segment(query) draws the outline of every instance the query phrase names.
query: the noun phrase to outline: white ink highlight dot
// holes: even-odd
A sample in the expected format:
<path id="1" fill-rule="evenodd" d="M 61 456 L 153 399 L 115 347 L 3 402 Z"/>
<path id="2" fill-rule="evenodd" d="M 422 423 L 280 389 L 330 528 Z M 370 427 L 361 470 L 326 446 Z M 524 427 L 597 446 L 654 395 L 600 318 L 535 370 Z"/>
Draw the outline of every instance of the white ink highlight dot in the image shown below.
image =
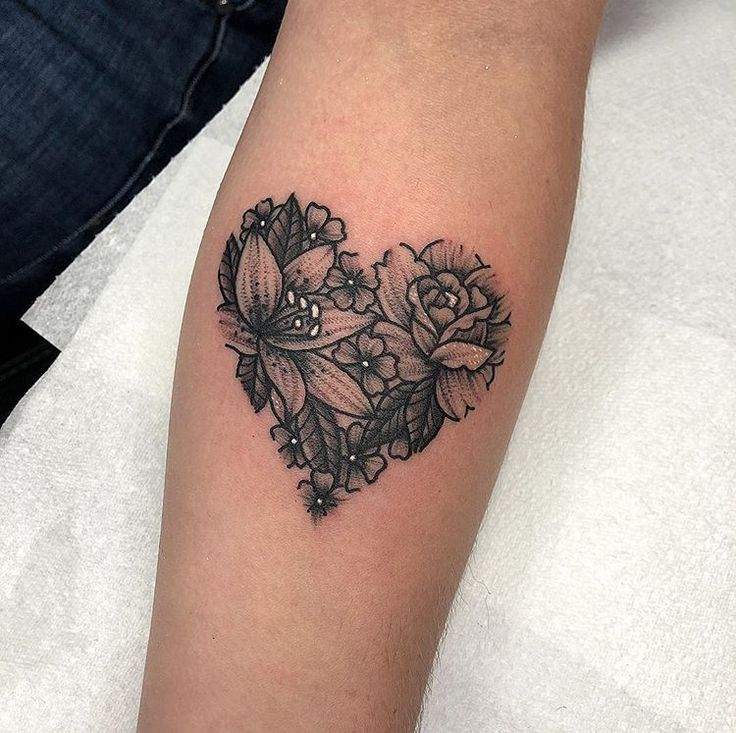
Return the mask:
<path id="1" fill-rule="evenodd" d="M 311 308 L 311 317 L 316 320 L 319 316 L 319 307 L 317 303 L 312 303 Z"/>
<path id="2" fill-rule="evenodd" d="M 300 296 L 299 301 L 299 307 L 303 309 L 307 309 L 308 304 L 305 298 Z"/>
<path id="3" fill-rule="evenodd" d="M 298 441 L 297 440 L 295 437 L 292 437 L 290 441 L 290 442 L 292 445 L 296 445 Z"/>
<path id="4" fill-rule="evenodd" d="M 312 241 L 316 240 L 317 236 L 317 233 L 315 232 L 313 232 L 310 234 L 310 238 Z"/>
<path id="5" fill-rule="evenodd" d="M 351 454 L 349 457 L 349 461 L 351 462 L 355 462 L 357 460 L 357 456 L 355 454 Z"/>
<path id="6" fill-rule="evenodd" d="M 295 328 L 299 329 L 302 326 L 302 322 L 300 318 L 296 318 L 293 323 L 294 327 Z"/>
<path id="7" fill-rule="evenodd" d="M 368 368 L 369 364 L 370 363 L 366 360 L 363 360 L 361 363 L 361 364 L 364 368 Z"/>
<path id="8" fill-rule="evenodd" d="M 294 305 L 295 301 L 295 296 L 294 292 L 290 290 L 290 291 L 287 292 L 287 301 L 290 305 Z"/>

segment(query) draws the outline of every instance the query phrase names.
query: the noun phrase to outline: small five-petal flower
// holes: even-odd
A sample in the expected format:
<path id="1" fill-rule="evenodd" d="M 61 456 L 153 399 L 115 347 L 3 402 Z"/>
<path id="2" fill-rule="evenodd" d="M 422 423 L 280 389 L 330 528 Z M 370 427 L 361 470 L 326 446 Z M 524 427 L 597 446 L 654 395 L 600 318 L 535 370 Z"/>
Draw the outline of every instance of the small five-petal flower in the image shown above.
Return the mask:
<path id="1" fill-rule="evenodd" d="M 336 244 L 343 241 L 346 237 L 344 222 L 340 219 L 336 217 L 332 217 L 330 210 L 326 207 L 318 205 L 314 203 L 310 203 L 307 207 L 305 214 L 305 218 L 306 238 L 310 244 Z"/>
<path id="2" fill-rule="evenodd" d="M 334 477 L 329 473 L 312 470 L 309 481 L 305 479 L 299 482 L 298 489 L 302 494 L 307 512 L 315 519 L 326 516 L 330 511 L 338 506 L 340 500 L 337 494 L 337 488 Z"/>
<path id="3" fill-rule="evenodd" d="M 364 332 L 359 334 L 355 341 L 344 340 L 334 351 L 333 356 L 334 360 L 345 368 L 364 388 L 371 395 L 376 395 L 384 390 L 386 382 L 396 376 L 397 372 L 395 355 L 385 353 L 385 342 L 380 338 L 371 336 Z"/>
<path id="4" fill-rule="evenodd" d="M 330 290 L 329 295 L 337 307 L 343 310 L 351 309 L 362 313 L 375 302 L 375 291 L 378 286 L 377 278 L 371 270 L 361 268 L 358 261 L 358 254 L 344 252 L 339 255 L 337 265 L 329 269 L 325 282 Z"/>
<path id="5" fill-rule="evenodd" d="M 367 484 L 374 483 L 382 471 L 386 468 L 387 462 L 378 447 L 369 447 L 362 444 L 363 433 L 363 427 L 356 421 L 347 428 L 344 452 L 345 478 L 345 492 L 353 492 L 361 490 Z"/>
<path id="6" fill-rule="evenodd" d="M 250 230 L 254 228 L 263 231 L 267 228 L 271 221 L 274 211 L 274 206 L 271 198 L 266 198 L 260 202 L 252 209 L 247 210 L 243 216 L 241 231 L 241 241 L 245 241 L 245 238 Z"/>
<path id="7" fill-rule="evenodd" d="M 277 425 L 271 428 L 271 436 L 279 445 L 278 452 L 285 458 L 288 468 L 295 466 L 301 468 L 305 466 L 307 462 L 297 433 L 282 425 Z"/>

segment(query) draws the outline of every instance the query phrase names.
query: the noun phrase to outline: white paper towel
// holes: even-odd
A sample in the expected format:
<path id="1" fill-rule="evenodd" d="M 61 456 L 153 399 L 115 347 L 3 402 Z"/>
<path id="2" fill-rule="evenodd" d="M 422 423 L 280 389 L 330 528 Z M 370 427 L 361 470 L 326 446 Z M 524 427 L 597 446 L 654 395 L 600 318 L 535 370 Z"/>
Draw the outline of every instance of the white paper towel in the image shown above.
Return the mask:
<path id="1" fill-rule="evenodd" d="M 427 733 L 725 733 L 736 730 L 736 252 L 735 128 L 736 6 L 731 0 L 617 2 L 613 1 L 591 79 L 580 199 L 570 254 L 543 351 L 443 644 L 421 726 Z M 5 579 L 0 616 L 4 648 L 0 662 L 0 731 L 131 731 L 134 725 L 147 631 L 157 543 L 169 388 L 183 297 L 196 245 L 231 147 L 204 137 L 197 142 L 61 357 L 0 434 L 1 490 L 0 571 Z"/>

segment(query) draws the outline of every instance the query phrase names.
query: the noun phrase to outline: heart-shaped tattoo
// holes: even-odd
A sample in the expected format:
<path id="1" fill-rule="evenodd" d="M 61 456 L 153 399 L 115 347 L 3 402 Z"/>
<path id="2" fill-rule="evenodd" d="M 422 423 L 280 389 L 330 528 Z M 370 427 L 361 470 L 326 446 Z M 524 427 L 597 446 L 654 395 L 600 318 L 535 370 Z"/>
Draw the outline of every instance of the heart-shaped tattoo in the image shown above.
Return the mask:
<path id="1" fill-rule="evenodd" d="M 388 458 L 406 459 L 424 450 L 447 420 L 458 421 L 474 408 L 484 390 L 488 390 L 502 361 L 511 318 L 490 266 L 462 245 L 437 239 L 418 251 L 403 243 L 385 253 L 382 261 L 364 267 L 358 254 L 342 249 L 346 234 L 344 223 L 323 206 L 311 202 L 303 211 L 294 194 L 277 206 L 269 197 L 244 213 L 240 235 L 229 237 L 218 272 L 223 302 L 218 308 L 219 322 L 228 346 L 238 355 L 236 374 L 257 413 L 269 404 L 277 422 L 270 432 L 289 468 L 296 467 L 306 475 L 297 485 L 309 514 L 317 520 L 334 510 L 349 495 L 375 482 L 386 467 Z"/>

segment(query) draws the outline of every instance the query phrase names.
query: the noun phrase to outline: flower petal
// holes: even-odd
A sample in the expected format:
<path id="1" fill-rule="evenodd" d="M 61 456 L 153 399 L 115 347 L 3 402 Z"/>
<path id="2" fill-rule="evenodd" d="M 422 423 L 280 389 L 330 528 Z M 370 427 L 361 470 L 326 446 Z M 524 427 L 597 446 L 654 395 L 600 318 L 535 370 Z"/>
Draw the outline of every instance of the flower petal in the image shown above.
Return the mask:
<path id="1" fill-rule="evenodd" d="M 489 318 L 491 311 L 491 306 L 486 307 L 476 311 L 467 312 L 446 328 L 439 340 L 440 343 L 446 342 L 456 337 L 457 334 L 468 331 L 474 328 L 478 322 Z"/>
<path id="2" fill-rule="evenodd" d="M 333 267 L 328 270 L 325 283 L 329 288 L 338 288 L 344 286 L 347 282 L 347 277 L 343 271 L 337 267 Z"/>
<path id="3" fill-rule="evenodd" d="M 362 313 L 374 302 L 375 298 L 374 292 L 366 287 L 359 286 L 355 289 L 354 300 L 354 307 L 357 312 Z"/>
<path id="4" fill-rule="evenodd" d="M 348 287 L 339 287 L 330 293 L 330 297 L 338 308 L 341 310 L 348 310 L 353 307 L 355 299 L 355 294 L 353 289 Z"/>
<path id="5" fill-rule="evenodd" d="M 442 370 L 436 382 L 435 392 L 438 404 L 448 418 L 457 421 L 465 417 L 468 411 L 474 408 L 484 383 L 483 375 L 479 372 L 471 372 L 464 370 Z"/>
<path id="6" fill-rule="evenodd" d="M 428 376 L 432 371 L 433 367 L 426 357 L 417 347 L 411 335 L 407 330 L 387 321 L 379 321 L 373 328 L 374 335 L 381 337 L 386 345 L 386 351 L 396 356 L 398 373 L 403 381 L 419 381 Z"/>
<path id="7" fill-rule="evenodd" d="M 343 341 L 333 352 L 333 359 L 339 363 L 348 365 L 357 364 L 360 360 L 360 354 L 355 345 L 348 341 Z"/>
<path id="8" fill-rule="evenodd" d="M 484 307 L 488 304 L 488 299 L 481 291 L 477 286 L 472 286 L 469 293 L 470 299 L 469 303 L 470 307 L 474 310 L 478 310 Z"/>
<path id="9" fill-rule="evenodd" d="M 365 479 L 361 471 L 357 467 L 353 467 L 348 473 L 347 479 L 345 487 L 345 491 L 349 493 L 357 492 L 364 488 L 366 483 Z"/>
<path id="10" fill-rule="evenodd" d="M 290 441 L 293 437 L 291 433 L 283 427 L 279 425 L 271 427 L 270 433 L 273 440 L 281 444 L 282 448 L 283 447 L 290 445 Z"/>
<path id="11" fill-rule="evenodd" d="M 403 436 L 394 440 L 390 445 L 388 451 L 391 458 L 395 459 L 406 460 L 410 457 L 411 453 L 410 447 L 407 439 Z"/>
<path id="12" fill-rule="evenodd" d="M 377 319 L 374 313 L 359 314 L 338 309 L 330 299 L 324 296 L 313 296 L 310 301 L 318 305 L 320 314 L 320 327 L 316 336 L 293 332 L 277 333 L 269 337 L 270 344 L 291 351 L 313 350 L 329 346 L 371 325 Z"/>
<path id="13" fill-rule="evenodd" d="M 420 347 L 426 353 L 430 353 L 437 341 L 437 332 L 435 326 L 426 311 L 419 295 L 417 282 L 413 282 L 409 287 L 407 293 L 407 299 L 411 305 L 412 313 L 412 334 Z M 420 336 L 417 335 L 415 326 L 419 325 L 424 333 Z M 431 343 L 431 346 L 424 346 Z"/>
<path id="14" fill-rule="evenodd" d="M 453 293 L 457 299 L 452 307 L 458 315 L 462 315 L 467 310 L 470 303 L 470 298 L 468 292 L 465 287 L 461 286 Z"/>
<path id="15" fill-rule="evenodd" d="M 275 258 L 262 235 L 256 229 L 251 229 L 245 238 L 235 278 L 236 298 L 240 312 L 256 326 L 266 320 L 275 310 L 280 300 L 282 289 L 282 276 Z"/>
<path id="16" fill-rule="evenodd" d="M 368 417 L 373 410 L 370 402 L 356 381 L 345 371 L 319 353 L 309 351 L 299 355 L 300 365 L 310 394 L 317 399 L 333 407 L 343 413 L 357 417 Z"/>
<path id="17" fill-rule="evenodd" d="M 463 367 L 472 371 L 479 369 L 490 358 L 493 353 L 492 351 L 481 346 L 472 343 L 460 341 L 449 341 L 437 347 L 429 357 L 434 361 L 438 362 L 447 368 L 452 369 L 459 369 Z"/>
<path id="18" fill-rule="evenodd" d="M 374 370 L 382 379 L 387 380 L 391 379 L 396 376 L 397 372 L 396 363 L 396 357 L 391 354 L 383 354 L 373 359 L 372 366 Z"/>
<path id="19" fill-rule="evenodd" d="M 330 216 L 330 210 L 326 207 L 320 206 L 312 202 L 307 207 L 305 214 L 306 218 L 307 230 L 311 232 L 319 230 L 328 220 Z"/>
<path id="20" fill-rule="evenodd" d="M 295 464 L 298 468 L 302 468 L 306 466 L 307 462 L 301 447 L 297 445 L 298 446 L 289 446 L 294 449 L 292 451 L 292 464 L 286 467 L 290 468 Z"/>
<path id="21" fill-rule="evenodd" d="M 484 343 L 486 347 L 497 352 L 503 352 L 508 336 L 508 331 L 510 327 L 510 321 L 508 317 L 503 321 L 498 323 L 489 321 L 486 325 L 486 337 Z"/>
<path id="22" fill-rule="evenodd" d="M 282 399 L 286 408 L 291 416 L 295 415 L 303 408 L 306 395 L 304 380 L 298 368 L 291 357 L 286 353 L 274 348 L 262 341 L 260 351 L 260 355 L 265 372 Z"/>
<path id="23" fill-rule="evenodd" d="M 234 306 L 230 305 L 228 306 L 223 306 L 218 309 L 219 319 L 219 326 L 224 337 L 239 353 L 250 355 L 254 355 L 257 351 L 257 340 L 255 335 L 242 318 L 235 310 Z"/>
<path id="24" fill-rule="evenodd" d="M 255 208 L 255 213 L 259 216 L 261 220 L 265 220 L 267 221 L 273 210 L 273 202 L 271 198 L 266 198 L 258 203 Z"/>
<path id="25" fill-rule="evenodd" d="M 314 470 L 311 473 L 311 483 L 315 491 L 319 493 L 329 493 L 333 490 L 334 478 L 331 474 Z"/>
<path id="26" fill-rule="evenodd" d="M 429 306 L 428 313 L 433 322 L 437 325 L 440 331 L 441 331 L 454 320 L 455 320 L 456 316 L 455 312 L 449 307 L 441 307 Z"/>
<path id="27" fill-rule="evenodd" d="M 416 259 L 415 253 L 406 245 L 387 251 L 382 262 L 374 265 L 375 271 L 379 281 L 377 295 L 382 309 L 387 319 L 408 329 L 411 318 L 411 306 L 407 301 L 407 292 L 410 283 L 420 277 L 428 275 L 429 271 L 425 263 Z"/>
<path id="28" fill-rule="evenodd" d="M 411 324 L 411 330 L 412 336 L 417 346 L 427 355 L 431 354 L 437 343 L 436 333 L 428 331 L 426 327 L 416 320 L 413 320 Z"/>
<path id="29" fill-rule="evenodd" d="M 382 392 L 385 386 L 383 381 L 377 374 L 372 371 L 367 370 L 363 372 L 362 383 L 368 394 L 373 396 Z"/>
<path id="30" fill-rule="evenodd" d="M 465 278 L 464 283 L 465 287 L 469 289 L 477 287 L 485 297 L 492 298 L 497 296 L 495 282 L 496 278 L 490 266 L 482 265 L 478 264 L 476 268 Z"/>
<path id="31" fill-rule="evenodd" d="M 361 468 L 367 482 L 372 483 L 376 481 L 380 473 L 386 468 L 387 462 L 385 458 L 381 454 L 369 456 L 364 457 L 362 466 Z"/>
<path id="32" fill-rule="evenodd" d="M 461 286 L 457 276 L 450 272 L 445 272 L 438 273 L 436 280 L 442 287 L 443 289 L 454 293 L 458 292 Z"/>
<path id="33" fill-rule="evenodd" d="M 287 264 L 284 269 L 284 289 L 304 293 L 313 293 L 320 289 L 324 283 L 328 272 L 334 262 L 334 248 L 330 245 L 319 245 L 301 254 Z"/>
<path id="34" fill-rule="evenodd" d="M 242 221 L 241 230 L 244 236 L 246 236 L 248 231 L 254 226 L 259 223 L 258 213 L 253 210 L 248 210 L 244 213 Z"/>
<path id="35" fill-rule="evenodd" d="M 354 451 L 359 447 L 363 432 L 363 428 L 361 424 L 353 421 L 347 429 L 346 436 L 348 451 L 350 453 Z"/>
<path id="36" fill-rule="evenodd" d="M 385 346 L 384 342 L 379 338 L 372 337 L 367 333 L 361 333 L 357 339 L 357 347 L 363 359 L 375 357 L 380 355 L 384 352 Z"/>
<path id="37" fill-rule="evenodd" d="M 430 268 L 434 273 L 445 272 L 451 272 L 463 277 L 483 264 L 481 260 L 470 250 L 464 247 L 464 245 L 445 240 L 438 240 L 427 245 L 422 251 L 419 256 Z"/>
<path id="38" fill-rule="evenodd" d="M 340 218 L 329 218 L 322 227 L 320 233 L 320 238 L 334 244 L 341 242 L 346 238 L 344 223 Z"/>

